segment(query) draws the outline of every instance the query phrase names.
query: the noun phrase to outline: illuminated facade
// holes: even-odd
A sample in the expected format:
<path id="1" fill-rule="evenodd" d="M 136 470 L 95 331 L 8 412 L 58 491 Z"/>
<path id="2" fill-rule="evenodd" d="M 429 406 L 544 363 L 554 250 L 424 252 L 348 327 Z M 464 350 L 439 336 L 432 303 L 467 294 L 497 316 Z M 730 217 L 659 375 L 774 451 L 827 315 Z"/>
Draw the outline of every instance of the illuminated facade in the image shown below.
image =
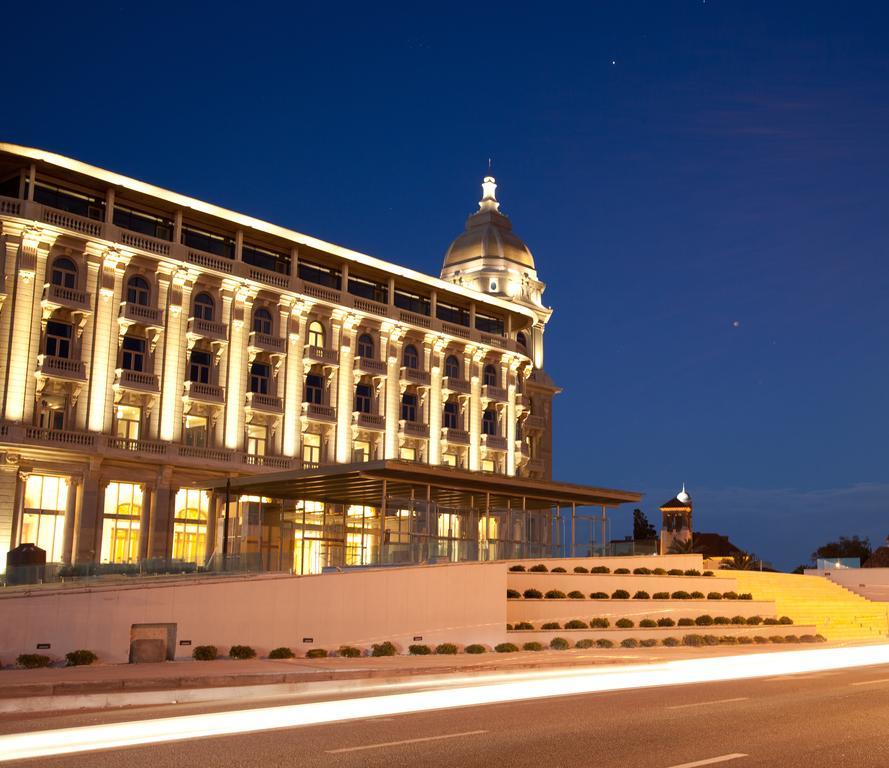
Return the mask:
<path id="1" fill-rule="evenodd" d="M 325 465 L 392 459 L 533 479 L 551 477 L 551 402 L 557 389 L 543 371 L 543 329 L 549 317 L 530 250 L 514 235 L 495 198 L 494 179 L 485 178 L 480 208 L 447 252 L 441 278 L 432 277 L 48 152 L 0 143 L 0 252 L 4 257 L 0 297 L 0 552 L 27 541 L 46 549 L 48 561 L 67 563 L 127 563 L 168 558 L 201 564 L 219 547 L 218 495 L 203 490 L 221 479 Z M 293 557 L 315 558 L 311 571 L 328 563 L 299 545 Z M 291 530 L 285 551 L 306 532 Z M 350 510 L 342 515 L 365 517 L 373 511 Z M 350 559 L 364 562 L 364 549 Z"/>

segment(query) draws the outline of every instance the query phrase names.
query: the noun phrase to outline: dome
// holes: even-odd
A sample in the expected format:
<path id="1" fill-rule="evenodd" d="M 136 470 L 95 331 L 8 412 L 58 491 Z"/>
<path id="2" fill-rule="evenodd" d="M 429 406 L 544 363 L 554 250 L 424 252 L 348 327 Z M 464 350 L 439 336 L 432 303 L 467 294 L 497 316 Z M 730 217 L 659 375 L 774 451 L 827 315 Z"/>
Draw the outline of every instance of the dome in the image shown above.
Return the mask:
<path id="1" fill-rule="evenodd" d="M 676 499 L 681 502 L 687 504 L 691 499 L 690 495 L 686 492 L 685 484 L 683 483 L 681 491 L 677 494 Z"/>
<path id="2" fill-rule="evenodd" d="M 479 210 L 467 219 L 465 231 L 454 240 L 445 254 L 443 270 L 462 269 L 464 265 L 481 260 L 504 260 L 520 267 L 524 270 L 535 271 L 534 259 L 527 245 L 514 233 L 508 217 L 499 211 L 499 203 L 496 199 L 496 183 L 494 177 L 486 176 L 482 184 L 483 195 L 479 205 Z"/>

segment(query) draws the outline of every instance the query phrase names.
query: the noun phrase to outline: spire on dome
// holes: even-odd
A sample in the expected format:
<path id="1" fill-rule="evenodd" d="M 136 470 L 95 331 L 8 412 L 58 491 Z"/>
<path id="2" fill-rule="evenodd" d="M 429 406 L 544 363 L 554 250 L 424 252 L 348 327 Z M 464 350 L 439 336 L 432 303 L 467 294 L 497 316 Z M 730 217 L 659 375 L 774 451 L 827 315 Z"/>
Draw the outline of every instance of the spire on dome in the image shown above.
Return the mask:
<path id="1" fill-rule="evenodd" d="M 480 211 L 486 211 L 490 210 L 499 211 L 499 203 L 496 199 L 496 191 L 497 185 L 493 176 L 488 175 L 484 177 L 482 184 L 482 198 L 479 203 Z"/>
<path id="2" fill-rule="evenodd" d="M 691 496 L 687 493 L 685 483 L 683 482 L 681 491 L 677 494 L 676 498 L 681 502 L 686 503 L 690 501 Z"/>

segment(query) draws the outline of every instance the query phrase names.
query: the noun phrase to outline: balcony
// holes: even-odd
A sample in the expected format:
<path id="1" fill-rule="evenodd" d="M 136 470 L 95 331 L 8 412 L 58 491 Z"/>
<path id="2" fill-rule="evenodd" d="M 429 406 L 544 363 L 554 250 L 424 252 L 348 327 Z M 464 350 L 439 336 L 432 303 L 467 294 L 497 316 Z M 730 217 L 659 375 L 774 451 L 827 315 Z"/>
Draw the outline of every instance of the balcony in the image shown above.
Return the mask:
<path id="1" fill-rule="evenodd" d="M 517 393 L 515 397 L 515 403 L 517 408 L 524 410 L 530 410 L 531 404 L 530 398 L 525 394 Z"/>
<path id="2" fill-rule="evenodd" d="M 197 459 L 203 462 L 208 461 L 226 463 L 231 462 L 234 455 L 234 451 L 223 449 L 198 446 L 179 445 L 175 447 L 180 458 Z"/>
<path id="3" fill-rule="evenodd" d="M 470 395 L 470 383 L 466 380 L 453 377 L 447 377 L 447 376 L 442 379 L 442 388 L 443 392 Z"/>
<path id="4" fill-rule="evenodd" d="M 100 221 L 44 205 L 36 206 L 32 204 L 30 208 L 39 207 L 39 220 L 56 227 L 73 231 L 92 237 L 101 238 L 104 233 L 104 223 Z"/>
<path id="5" fill-rule="evenodd" d="M 545 428 L 545 421 L 543 417 L 538 415 L 529 414 L 524 421 L 524 429 L 532 431 L 543 431 Z"/>
<path id="6" fill-rule="evenodd" d="M 202 338 L 212 341 L 227 342 L 227 324 L 202 319 L 194 317 L 188 318 L 187 335 L 194 338 Z"/>
<path id="7" fill-rule="evenodd" d="M 126 438 L 113 436 L 106 438 L 106 445 L 108 449 L 150 455 L 166 455 L 168 448 L 171 446 L 165 442 Z"/>
<path id="8" fill-rule="evenodd" d="M 284 289 L 288 289 L 290 282 L 290 275 L 284 274 L 253 265 L 247 265 L 247 270 L 249 279 L 279 288 Z"/>
<path id="9" fill-rule="evenodd" d="M 306 345 L 304 349 L 304 364 L 309 365 L 317 363 L 324 365 L 338 365 L 338 356 L 335 350 L 318 347 L 310 345 Z"/>
<path id="10" fill-rule="evenodd" d="M 120 244 L 159 255 L 166 256 L 170 255 L 172 243 L 169 241 L 126 229 L 120 228 Z"/>
<path id="11" fill-rule="evenodd" d="M 364 413 L 355 411 L 353 414 L 353 425 L 360 429 L 364 429 L 378 431 L 385 431 L 385 416 L 378 414 Z"/>
<path id="12" fill-rule="evenodd" d="M 361 357 L 354 358 L 354 372 L 360 374 L 365 374 L 373 376 L 385 376 L 387 373 L 387 364 L 383 361 L 371 358 Z"/>
<path id="13" fill-rule="evenodd" d="M 400 368 L 400 377 L 403 382 L 420 386 L 430 386 L 430 376 L 429 372 L 403 366 Z"/>
<path id="14" fill-rule="evenodd" d="M 189 248 L 187 252 L 187 261 L 203 268 L 215 270 L 227 274 L 232 274 L 234 261 L 223 257 L 193 248 Z"/>
<path id="15" fill-rule="evenodd" d="M 543 473 L 545 470 L 545 468 L 543 460 L 539 458 L 531 458 L 528 462 L 525 469 L 529 472 L 538 473 Z"/>
<path id="16" fill-rule="evenodd" d="M 85 366 L 83 361 L 45 355 L 38 355 L 38 364 L 36 372 L 38 376 L 48 377 L 76 381 L 86 381 L 86 375 Z"/>
<path id="17" fill-rule="evenodd" d="M 362 312 L 384 316 L 388 316 L 389 312 L 389 307 L 385 304 L 361 297 L 352 296 L 352 304 L 354 308 Z"/>
<path id="18" fill-rule="evenodd" d="M 427 424 L 403 420 L 399 420 L 399 430 L 406 436 L 425 439 L 428 439 L 429 435 L 429 428 Z"/>
<path id="19" fill-rule="evenodd" d="M 522 458 L 526 459 L 526 460 L 530 458 L 530 450 L 528 444 L 524 440 L 518 439 L 515 442 L 515 454 L 517 459 Z"/>
<path id="20" fill-rule="evenodd" d="M 249 334 L 248 346 L 254 350 L 263 351 L 275 354 L 282 354 L 286 352 L 286 339 L 254 331 Z"/>
<path id="21" fill-rule="evenodd" d="M 482 400 L 487 400 L 492 401 L 503 402 L 507 402 L 507 392 L 504 388 L 492 385 L 483 385 L 481 393 Z"/>
<path id="22" fill-rule="evenodd" d="M 249 466 L 262 467 L 278 470 L 287 470 L 293 468 L 298 460 L 289 457 L 253 454 L 246 453 L 242 455 L 242 463 Z"/>
<path id="23" fill-rule="evenodd" d="M 147 327 L 156 328 L 163 328 L 164 324 L 163 319 L 163 313 L 161 309 L 142 305 L 124 301 L 120 303 L 119 316 L 119 320 L 126 324 L 140 324 Z"/>
<path id="24" fill-rule="evenodd" d="M 482 447 L 491 450 L 506 451 L 508 443 L 506 438 L 498 435 L 481 434 L 481 443 Z"/>
<path id="25" fill-rule="evenodd" d="M 279 413 L 283 412 L 283 403 L 282 398 L 270 395 L 251 392 L 248 392 L 246 396 L 246 408 L 269 413 Z"/>
<path id="26" fill-rule="evenodd" d="M 85 291 L 78 290 L 47 283 L 44 287 L 41 303 L 44 308 L 54 310 L 62 307 L 81 312 L 92 312 L 91 295 Z"/>
<path id="27" fill-rule="evenodd" d="M 441 431 L 441 436 L 442 442 L 452 444 L 469 445 L 469 435 L 466 430 L 444 427 Z"/>
<path id="28" fill-rule="evenodd" d="M 52 430 L 35 427 L 27 427 L 25 433 L 25 441 L 48 443 L 59 445 L 72 446 L 91 449 L 95 447 L 97 437 L 94 433 L 58 430 Z"/>
<path id="29" fill-rule="evenodd" d="M 125 389 L 140 392 L 146 392 L 155 393 L 159 392 L 159 381 L 158 376 L 154 374 L 124 369 L 116 369 L 116 377 L 114 385 L 114 389 Z"/>
<path id="30" fill-rule="evenodd" d="M 319 421 L 328 423 L 336 421 L 336 414 L 335 410 L 332 406 L 313 403 L 303 403 L 303 415 L 310 420 Z"/>
<path id="31" fill-rule="evenodd" d="M 183 398 L 187 400 L 191 400 L 214 404 L 220 404 L 224 403 L 224 389 L 220 386 L 198 382 L 184 381 L 184 389 Z"/>

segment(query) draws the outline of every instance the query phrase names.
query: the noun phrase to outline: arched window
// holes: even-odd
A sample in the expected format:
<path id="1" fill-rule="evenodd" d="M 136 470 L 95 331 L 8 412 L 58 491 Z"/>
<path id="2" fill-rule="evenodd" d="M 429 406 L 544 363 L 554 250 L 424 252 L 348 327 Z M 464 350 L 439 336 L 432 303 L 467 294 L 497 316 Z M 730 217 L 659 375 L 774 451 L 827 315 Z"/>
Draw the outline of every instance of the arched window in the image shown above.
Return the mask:
<path id="1" fill-rule="evenodd" d="M 270 312 L 266 309 L 261 307 L 255 310 L 253 314 L 252 330 L 257 333 L 268 335 L 272 335 L 272 317 Z"/>
<path id="2" fill-rule="evenodd" d="M 404 348 L 403 355 L 403 365 L 410 369 L 419 369 L 419 356 L 416 348 L 413 344 L 409 344 Z"/>
<path id="3" fill-rule="evenodd" d="M 448 355 L 445 361 L 445 376 L 451 378 L 460 379 L 460 364 L 458 358 L 453 355 Z"/>
<path id="4" fill-rule="evenodd" d="M 364 414 L 370 414 L 372 411 L 372 406 L 373 394 L 371 385 L 364 383 L 359 383 L 356 387 L 355 410 Z"/>
<path id="5" fill-rule="evenodd" d="M 251 364 L 250 373 L 250 391 L 253 393 L 267 395 L 269 392 L 271 376 L 271 370 L 269 365 L 265 363 L 256 361 Z"/>
<path id="6" fill-rule="evenodd" d="M 457 402 L 453 401 L 448 401 L 444 403 L 443 414 L 443 427 L 451 429 L 458 429 L 459 415 L 459 406 Z"/>
<path id="7" fill-rule="evenodd" d="M 71 355 L 72 329 L 71 324 L 50 320 L 46 325 L 44 349 L 47 356 L 69 359 Z"/>
<path id="8" fill-rule="evenodd" d="M 150 298 L 150 287 L 146 279 L 138 275 L 134 275 L 129 280 L 127 284 L 127 302 L 142 306 L 149 306 Z"/>
<path id="9" fill-rule="evenodd" d="M 357 341 L 357 353 L 359 357 L 371 359 L 374 357 L 374 343 L 372 337 L 368 334 L 361 334 Z"/>
<path id="10" fill-rule="evenodd" d="M 482 433 L 484 434 L 493 436 L 497 434 L 497 416 L 495 411 L 491 409 L 484 410 L 482 424 Z"/>
<path id="11" fill-rule="evenodd" d="M 527 336 L 522 332 L 518 332 L 516 339 L 519 346 L 527 350 Z"/>
<path id="12" fill-rule="evenodd" d="M 195 296 L 194 303 L 194 318 L 210 321 L 214 321 L 214 316 L 215 304 L 213 299 L 207 292 L 201 292 Z"/>
<path id="13" fill-rule="evenodd" d="M 484 385 L 495 386 L 497 385 L 497 372 L 495 366 L 492 364 L 488 364 L 484 366 L 483 377 L 483 381 Z"/>
<path id="14" fill-rule="evenodd" d="M 121 365 L 123 369 L 136 372 L 141 372 L 145 371 L 146 355 L 146 346 L 145 339 L 133 336 L 125 336 L 122 343 L 122 360 Z"/>
<path id="15" fill-rule="evenodd" d="M 324 329 L 322 324 L 317 321 L 312 321 L 309 326 L 307 335 L 308 339 L 308 346 L 319 348 L 324 348 Z"/>
<path id="16" fill-rule="evenodd" d="M 76 288 L 77 276 L 77 268 L 73 261 L 66 257 L 58 257 L 53 263 L 51 274 L 51 283 L 57 286 L 72 289 Z"/>
<path id="17" fill-rule="evenodd" d="M 306 381 L 304 401 L 311 404 L 321 405 L 323 400 L 323 381 L 322 376 L 315 374 L 310 374 L 306 376 Z"/>
<path id="18" fill-rule="evenodd" d="M 406 421 L 413 422 L 417 422 L 417 395 L 406 391 L 402 397 L 401 414 L 401 418 Z"/>

